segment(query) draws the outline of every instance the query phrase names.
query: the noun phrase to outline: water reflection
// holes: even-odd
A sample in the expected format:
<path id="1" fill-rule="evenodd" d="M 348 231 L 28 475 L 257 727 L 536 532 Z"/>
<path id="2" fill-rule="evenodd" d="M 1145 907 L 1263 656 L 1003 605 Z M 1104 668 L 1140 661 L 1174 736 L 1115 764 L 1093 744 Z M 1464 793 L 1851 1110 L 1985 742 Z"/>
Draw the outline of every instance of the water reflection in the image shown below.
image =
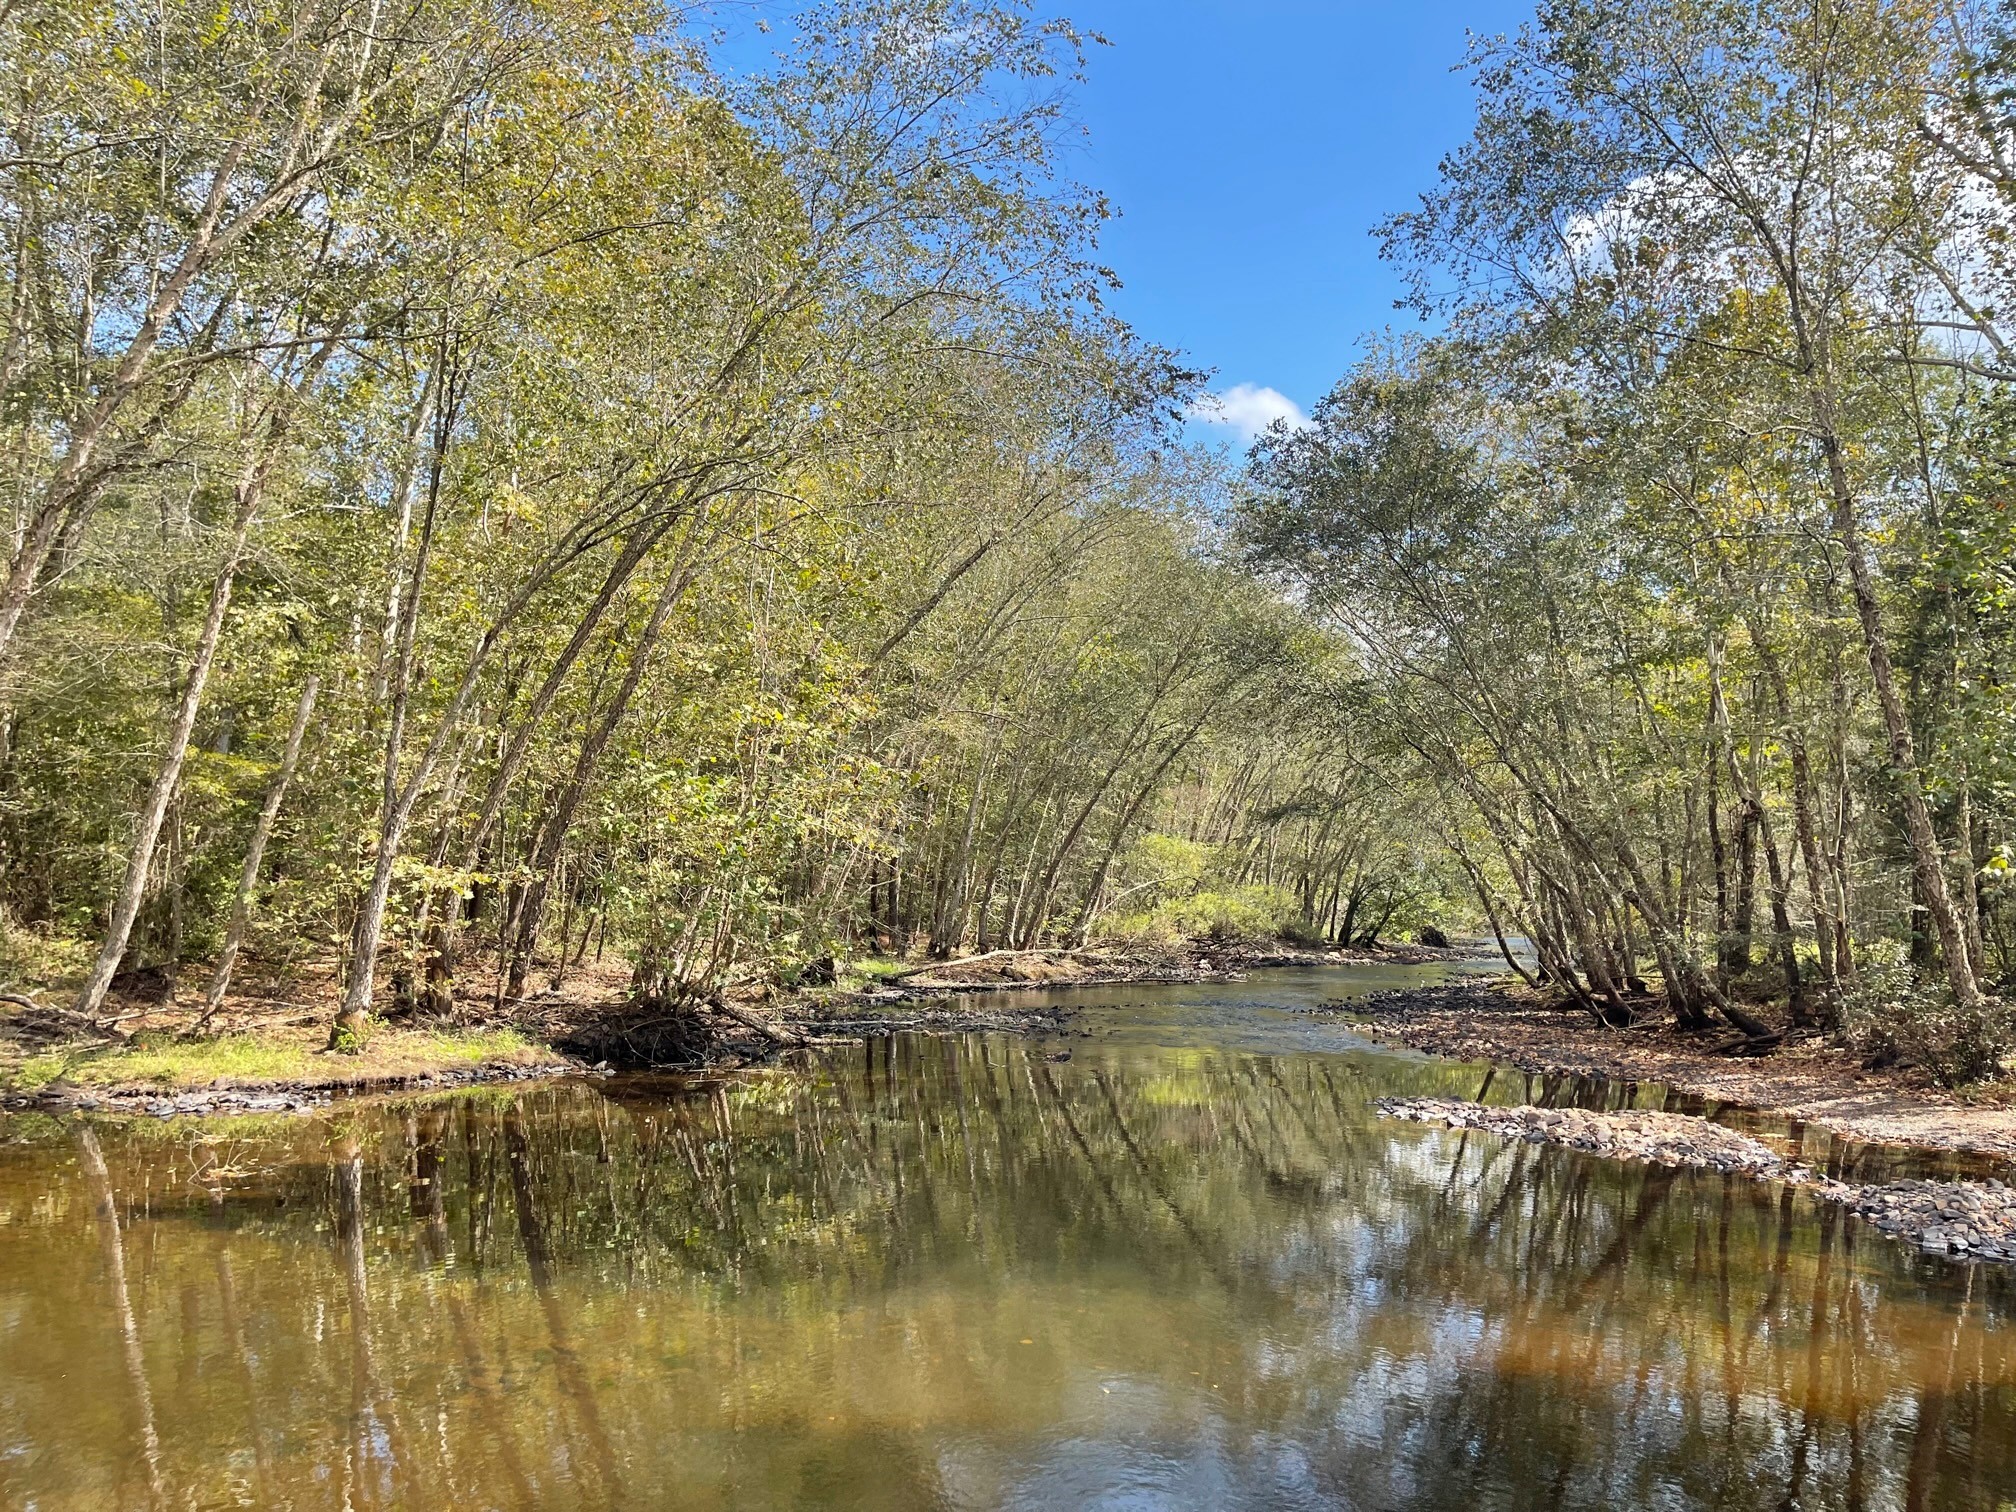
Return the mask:
<path id="1" fill-rule="evenodd" d="M 1152 1042 L 1116 1004 L 1087 1040 L 899 1039 L 839 1053 L 801 1072 L 704 1083 L 568 1086 L 354 1109 L 317 1121 L 96 1128 L 17 1119 L 0 1154 L 0 1500 L 9 1507 L 921 1508 L 1998 1507 L 2016 1484 L 2016 1358 L 2007 1342 L 2008 1278 L 1911 1255 L 1796 1194 L 1740 1180 L 1606 1164 L 1547 1149 L 1375 1119 L 1372 1095 L 1477 1094 L 1482 1071 L 1374 1051 L 1323 1025 L 1272 1051 Z"/>

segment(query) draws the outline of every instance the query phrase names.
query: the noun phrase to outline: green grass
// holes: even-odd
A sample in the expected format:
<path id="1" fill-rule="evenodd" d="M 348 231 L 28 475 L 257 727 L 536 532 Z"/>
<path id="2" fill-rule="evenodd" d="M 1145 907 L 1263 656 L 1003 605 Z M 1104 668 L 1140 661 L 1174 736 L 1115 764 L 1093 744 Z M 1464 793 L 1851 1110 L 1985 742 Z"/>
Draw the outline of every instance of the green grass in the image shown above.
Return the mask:
<path id="1" fill-rule="evenodd" d="M 842 980 L 852 977 L 862 982 L 875 982 L 884 981 L 910 968 L 914 963 L 895 958 L 875 956 L 848 960 L 843 963 L 838 975 Z"/>
<path id="2" fill-rule="evenodd" d="M 30 1056 L 11 1069 L 0 1067 L 0 1084 L 17 1093 L 32 1093 L 61 1078 L 80 1086 L 140 1085 L 182 1089 L 281 1082 L 365 1081 L 496 1062 L 530 1062 L 540 1058 L 539 1048 L 515 1030 L 447 1031 L 379 1028 L 371 1034 L 359 1055 L 321 1054 L 319 1037 L 243 1034 L 188 1040 L 165 1034 L 141 1034 L 129 1045 L 94 1047 Z"/>
<path id="3" fill-rule="evenodd" d="M 63 1076 L 70 1063 L 70 1057 L 60 1053 L 47 1053 L 27 1058 L 9 1071 L 0 1071 L 0 1085 L 12 1092 L 34 1093 Z"/>

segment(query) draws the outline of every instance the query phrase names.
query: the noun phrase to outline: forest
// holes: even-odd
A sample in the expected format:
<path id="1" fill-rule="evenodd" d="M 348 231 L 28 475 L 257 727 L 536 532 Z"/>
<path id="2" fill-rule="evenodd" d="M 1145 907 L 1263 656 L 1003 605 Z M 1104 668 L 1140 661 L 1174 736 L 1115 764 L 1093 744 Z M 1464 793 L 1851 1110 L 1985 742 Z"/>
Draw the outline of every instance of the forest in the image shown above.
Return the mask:
<path id="1" fill-rule="evenodd" d="M 1474 41 L 1475 134 L 1380 235 L 1414 297 L 1313 413 L 1234 458 L 1185 429 L 1209 378 L 1119 320 L 1098 245 L 1109 202 L 1078 179 L 1072 92 L 1100 38 L 1015 0 L 836 0 L 780 29 L 758 67 L 675 7 L 534 0 L 24 1 L 0 13 L 0 373 L 11 526 L 0 598 L 0 980 L 11 1002 L 94 1022 L 152 983 L 208 1028 L 238 991 L 327 1003 L 331 1049 L 355 1048 L 379 1019 L 472 1020 L 615 962 L 629 1002 L 676 1007 L 758 983 L 788 988 L 841 960 L 1217 936 L 1365 947 L 1427 929 L 1480 932 L 1531 985 L 1587 1009 L 1592 1034 L 1660 1014 L 1762 1048 L 1818 1034 L 1959 1082 L 1994 1073 L 2016 1038 L 2000 989 L 2016 974 L 2015 531 L 2008 509 L 2016 444 L 2016 17 L 1986 0 L 1549 0 L 1521 30 Z"/>
<path id="2" fill-rule="evenodd" d="M 1845 1034 L 1876 1061 L 1910 1061 L 1951 1082 L 1993 1073 L 2012 1041 L 1999 990 L 2016 968 L 2011 861 L 2011 415 L 2012 40 L 2002 5 L 1657 3 L 1630 7 L 1566 0 L 1517 33 L 1475 45 L 1476 129 L 1417 205 L 1383 225 L 1384 247 L 1443 334 L 1381 347 L 1329 395 L 1310 430 L 1270 437 L 1256 453 L 1246 535 L 1256 559 L 1286 573 L 1360 653 L 1402 767 L 1439 797 L 1443 837 L 1486 914 L 1531 938 L 1545 983 L 1611 1026 L 1663 1009 L 1686 1028 L 1721 1024 L 1760 1047 L 1799 1033 Z"/>
<path id="3" fill-rule="evenodd" d="M 240 970 L 283 984 L 334 974 L 344 1036 L 375 1012 L 451 1016 L 472 997 L 511 1000 L 585 952 L 629 960 L 639 996 L 676 1000 L 854 945 L 955 950 L 1084 933 L 1121 890 L 1117 869 L 1177 770 L 1218 722 L 1260 720 L 1263 693 L 1308 638 L 1291 609 L 1215 544 L 1207 505 L 1227 469 L 1167 443 L 1197 377 L 1103 313 L 1093 238 L 1106 206 L 1058 172 L 1065 96 L 1086 39 L 1017 6 L 851 2 L 812 14 L 769 70 L 738 76 L 664 9 L 472 3 L 154 9 L 65 3 L 14 9 L 6 22 L 7 418 L 13 535 L 0 619 L 6 702 L 0 772 L 0 869 L 12 976 L 74 993 L 76 1014 L 99 1014 L 114 984 L 165 976 L 216 1011 Z"/>

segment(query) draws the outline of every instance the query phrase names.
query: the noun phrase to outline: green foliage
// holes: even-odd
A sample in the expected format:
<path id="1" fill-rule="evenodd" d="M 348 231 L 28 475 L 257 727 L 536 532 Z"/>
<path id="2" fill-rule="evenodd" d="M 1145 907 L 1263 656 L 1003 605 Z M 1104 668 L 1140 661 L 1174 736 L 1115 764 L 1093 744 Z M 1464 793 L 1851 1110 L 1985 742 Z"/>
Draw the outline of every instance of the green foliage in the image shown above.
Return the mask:
<path id="1" fill-rule="evenodd" d="M 1848 1042 L 1876 1065 L 1903 1064 L 1922 1068 L 1944 1087 L 1960 1087 L 2002 1075 L 2016 1046 L 2016 1013 L 2007 1002 L 1992 999 L 1976 1007 L 1961 1007 L 1941 985 L 1926 982 L 1893 950 L 1863 964 L 1861 981 L 1846 997 L 1844 1019 Z"/>
<path id="2" fill-rule="evenodd" d="M 1169 943 L 1191 940 L 1256 943 L 1280 938 L 1295 926 L 1294 900 L 1281 888 L 1254 885 L 1222 889 L 1204 889 L 1166 900 L 1147 911 L 1114 919 L 1104 929 L 1111 938 Z"/>
<path id="3" fill-rule="evenodd" d="M 1880 0 L 1825 7 L 1667 0 L 1622 7 L 1577 3 L 1543 6 L 1528 27 L 1474 44 L 1477 126 L 1417 208 L 1387 222 L 1385 245 L 1444 334 L 1374 351 L 1314 409 L 1311 426 L 1263 439 L 1237 519 L 1248 560 L 1281 574 L 1364 654 L 1365 748 L 1489 921 L 1530 940 L 1557 988 L 1608 1021 L 1629 1014 L 1640 962 L 1654 962 L 1675 1017 L 1769 1038 L 1774 1014 L 1842 1028 L 1950 1079 L 1990 1073 L 2006 1037 L 1990 988 L 2016 979 L 2016 914 L 1993 866 L 2016 825 L 2006 771 L 2010 720 L 2005 365 L 1973 354 L 2006 351 L 2015 181 L 2002 165 L 2008 53 L 1994 8 L 1953 10 Z M 1764 1018 L 1734 1000 L 1775 988 Z M 1908 945 L 1908 978 L 1880 964 Z"/>
<path id="4" fill-rule="evenodd" d="M 33 984 L 65 979 L 80 971 L 85 963 L 85 947 L 78 940 L 60 935 L 47 923 L 34 927 L 25 927 L 16 923 L 4 909 L 0 909 L 0 990 L 18 989 L 18 984 Z"/>
<path id="5" fill-rule="evenodd" d="M 1205 503 L 1227 491 L 1223 469 L 1170 439 L 1197 377 L 1106 315 L 1093 243 L 1105 204 L 1062 174 L 1058 129 L 1087 38 L 1017 2 L 845 0 L 807 14 L 768 71 L 717 70 L 706 25 L 653 3 L 587 10 L 535 0 L 421 0 L 390 34 L 358 6 L 211 8 L 103 3 L 0 15 L 0 275 L 18 322 L 0 428 L 15 468 L 18 551 L 0 585 L 0 901 L 22 928 L 21 973 L 69 986 L 106 935 L 101 967 L 197 964 L 242 935 L 245 973 L 275 992 L 340 980 L 352 1025 L 376 1007 L 445 1012 L 483 990 L 521 997 L 563 977 L 588 949 L 631 961 L 636 993 L 673 1000 L 774 978 L 847 947 L 1054 942 L 1084 935 L 1113 902 L 1118 861 L 1215 730 L 1254 718 L 1262 686 L 1308 654 L 1308 626 L 1219 552 Z M 297 765 L 283 759 L 293 711 L 311 677 L 320 691 Z"/>

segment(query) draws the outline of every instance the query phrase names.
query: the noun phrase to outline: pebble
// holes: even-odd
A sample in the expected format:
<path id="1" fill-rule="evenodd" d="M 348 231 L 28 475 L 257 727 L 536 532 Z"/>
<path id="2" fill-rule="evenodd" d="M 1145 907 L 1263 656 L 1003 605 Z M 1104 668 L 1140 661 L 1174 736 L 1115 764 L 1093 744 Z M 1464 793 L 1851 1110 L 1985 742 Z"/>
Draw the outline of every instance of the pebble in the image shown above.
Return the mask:
<path id="1" fill-rule="evenodd" d="M 1411 1121 L 1477 1129 L 1537 1143 L 1549 1143 L 1615 1158 L 1784 1180 L 1861 1217 L 1880 1232 L 1930 1252 L 2016 1264 L 2016 1191 L 2000 1180 L 1961 1182 L 1916 1179 L 1869 1185 L 1837 1181 L 1788 1160 L 1757 1139 L 1700 1118 L 1647 1110 L 1603 1111 L 1488 1106 L 1451 1099 L 1379 1099 L 1382 1114 Z"/>

